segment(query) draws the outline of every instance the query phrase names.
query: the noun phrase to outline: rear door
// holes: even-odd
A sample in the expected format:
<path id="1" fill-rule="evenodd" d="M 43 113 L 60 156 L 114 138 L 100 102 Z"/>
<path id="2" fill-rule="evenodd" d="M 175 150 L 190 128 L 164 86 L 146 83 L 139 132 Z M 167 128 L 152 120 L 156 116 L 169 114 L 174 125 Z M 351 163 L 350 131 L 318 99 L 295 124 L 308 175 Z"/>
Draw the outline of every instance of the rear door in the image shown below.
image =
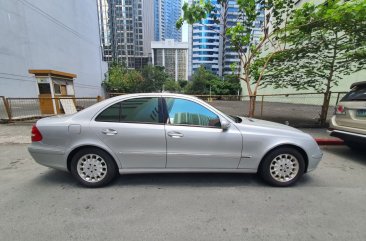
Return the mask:
<path id="1" fill-rule="evenodd" d="M 99 138 L 116 154 L 121 161 L 123 168 L 165 168 L 166 162 L 166 145 L 164 125 L 162 120 L 161 99 L 157 97 L 140 97 L 121 101 L 106 108 L 91 122 L 91 127 Z"/>

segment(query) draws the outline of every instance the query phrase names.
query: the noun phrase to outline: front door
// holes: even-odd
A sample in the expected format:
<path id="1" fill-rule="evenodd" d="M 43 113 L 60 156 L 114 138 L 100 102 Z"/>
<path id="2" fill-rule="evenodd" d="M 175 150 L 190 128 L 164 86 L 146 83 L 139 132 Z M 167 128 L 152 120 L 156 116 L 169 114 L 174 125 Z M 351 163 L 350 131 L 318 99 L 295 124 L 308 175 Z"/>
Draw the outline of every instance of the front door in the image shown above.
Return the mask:
<path id="1" fill-rule="evenodd" d="M 166 144 L 164 126 L 162 120 L 160 99 L 156 97 L 150 97 L 146 98 L 137 98 L 125 100 L 110 106 L 101 112 L 91 123 L 91 127 L 97 135 L 118 157 L 121 160 L 123 168 L 165 168 L 166 162 Z"/>
<path id="2" fill-rule="evenodd" d="M 219 115 L 199 103 L 184 99 L 178 98 L 165 98 L 165 102 L 167 117 L 165 128 L 167 143 L 167 168 L 184 168 L 205 169 L 226 168 L 230 169 L 237 168 L 240 162 L 242 147 L 242 137 L 240 131 L 232 124 L 227 131 L 221 128 Z"/>

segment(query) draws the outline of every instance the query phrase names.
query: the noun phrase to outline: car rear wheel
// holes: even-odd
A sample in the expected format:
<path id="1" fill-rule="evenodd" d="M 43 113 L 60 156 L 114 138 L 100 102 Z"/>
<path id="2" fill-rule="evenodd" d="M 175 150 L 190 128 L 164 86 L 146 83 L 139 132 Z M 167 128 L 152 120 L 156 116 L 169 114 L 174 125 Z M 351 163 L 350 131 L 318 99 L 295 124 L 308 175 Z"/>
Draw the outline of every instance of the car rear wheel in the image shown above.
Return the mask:
<path id="1" fill-rule="evenodd" d="M 74 177 L 83 185 L 89 187 L 99 187 L 104 186 L 111 182 L 117 175 L 117 167 L 113 159 L 109 154 L 102 150 L 94 148 L 86 148 L 77 152 L 73 157 L 71 161 L 71 172 Z"/>
<path id="2" fill-rule="evenodd" d="M 303 175 L 305 168 L 305 164 L 304 157 L 297 150 L 293 148 L 283 147 L 274 150 L 267 155 L 266 155 L 261 164 L 259 172 L 262 177 L 265 181 L 271 185 L 276 186 L 283 187 L 290 186 L 297 182 L 299 178 Z"/>

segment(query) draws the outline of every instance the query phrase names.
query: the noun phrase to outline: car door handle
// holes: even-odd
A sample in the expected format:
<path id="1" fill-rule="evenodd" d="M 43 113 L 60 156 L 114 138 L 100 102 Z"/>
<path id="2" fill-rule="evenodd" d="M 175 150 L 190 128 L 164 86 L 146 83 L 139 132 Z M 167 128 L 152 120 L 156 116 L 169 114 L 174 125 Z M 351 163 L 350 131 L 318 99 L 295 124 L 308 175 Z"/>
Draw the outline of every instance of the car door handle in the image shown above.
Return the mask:
<path id="1" fill-rule="evenodd" d="M 106 135 L 110 136 L 118 134 L 118 132 L 116 130 L 112 129 L 105 129 L 101 131 L 103 132 L 102 133 Z"/>
<path id="2" fill-rule="evenodd" d="M 173 138 L 182 138 L 184 135 L 182 133 L 176 132 L 168 132 L 167 135 Z"/>

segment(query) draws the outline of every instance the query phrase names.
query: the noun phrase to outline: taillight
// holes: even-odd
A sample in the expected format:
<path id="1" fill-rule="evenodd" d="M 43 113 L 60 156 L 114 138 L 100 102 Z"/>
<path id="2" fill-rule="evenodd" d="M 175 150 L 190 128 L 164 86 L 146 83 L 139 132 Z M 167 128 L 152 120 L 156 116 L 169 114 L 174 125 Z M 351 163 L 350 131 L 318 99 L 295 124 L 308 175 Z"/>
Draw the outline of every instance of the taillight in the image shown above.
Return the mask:
<path id="1" fill-rule="evenodd" d="M 342 115 L 346 114 L 346 113 L 345 109 L 343 105 L 338 105 L 336 108 L 335 114 L 338 115 Z"/>
<path id="2" fill-rule="evenodd" d="M 36 126 L 37 125 L 33 125 L 32 128 L 31 134 L 31 138 L 32 142 L 38 142 L 42 140 L 42 135 Z"/>

